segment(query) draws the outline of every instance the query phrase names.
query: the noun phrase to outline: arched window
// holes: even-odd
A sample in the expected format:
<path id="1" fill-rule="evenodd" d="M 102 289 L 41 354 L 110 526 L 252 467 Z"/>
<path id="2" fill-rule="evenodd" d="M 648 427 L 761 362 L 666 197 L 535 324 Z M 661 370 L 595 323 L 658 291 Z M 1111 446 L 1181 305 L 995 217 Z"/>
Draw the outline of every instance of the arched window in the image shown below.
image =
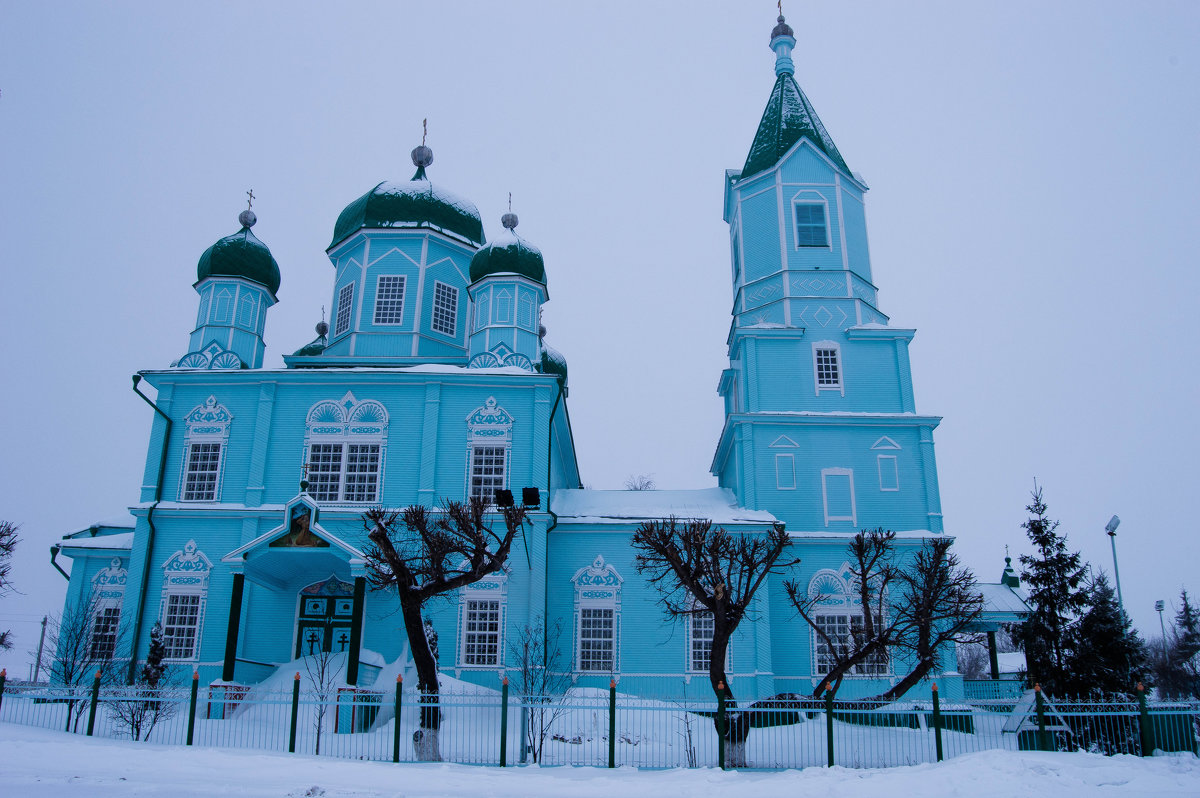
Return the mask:
<path id="1" fill-rule="evenodd" d="M 623 580 L 613 567 L 605 563 L 603 556 L 598 555 L 590 566 L 580 569 L 572 579 L 575 590 L 575 671 L 613 673 L 619 671 L 621 602 L 621 588 Z"/>
<path id="2" fill-rule="evenodd" d="M 308 483 L 307 493 L 319 502 L 374 503 L 380 501 L 380 485 L 384 459 L 388 416 L 383 404 L 373 400 L 358 401 L 349 391 L 340 401 L 320 401 L 310 409 L 307 419 L 305 444 L 306 458 L 305 478 Z"/>
<path id="3" fill-rule="evenodd" d="M 864 615 L 856 584 L 848 563 L 843 563 L 838 570 L 821 569 L 810 580 L 808 591 L 810 597 L 820 597 L 812 612 L 815 629 L 811 629 L 812 647 L 812 676 L 828 675 L 844 653 L 854 648 L 856 637 L 862 634 Z M 888 674 L 888 658 L 885 652 L 878 652 L 853 668 L 849 676 L 875 676 Z M 881 622 L 882 618 L 875 618 L 876 625 Z"/>
<path id="4" fill-rule="evenodd" d="M 173 660 L 194 660 L 198 657 L 204 617 L 211 563 L 205 555 L 198 550 L 194 540 L 189 540 L 182 550 L 178 551 L 164 563 L 162 595 L 159 617 L 162 624 L 166 651 L 165 658 Z"/>
<path id="5" fill-rule="evenodd" d="M 476 409 L 467 417 L 468 439 L 467 497 L 480 498 L 492 504 L 495 491 L 507 487 L 512 434 L 513 418 L 496 401 L 495 397 L 489 397 L 483 406 Z"/>
<path id="6" fill-rule="evenodd" d="M 186 427 L 181 474 L 180 501 L 215 501 L 219 499 L 223 463 L 232 417 L 227 408 L 217 402 L 215 396 L 209 396 L 205 403 L 194 408 L 184 417 Z"/>
<path id="7" fill-rule="evenodd" d="M 101 660 L 111 659 L 115 652 L 121 611 L 127 579 L 127 571 L 120 558 L 114 558 L 108 567 L 96 574 L 92 580 L 93 613 L 89 646 L 90 659 Z"/>

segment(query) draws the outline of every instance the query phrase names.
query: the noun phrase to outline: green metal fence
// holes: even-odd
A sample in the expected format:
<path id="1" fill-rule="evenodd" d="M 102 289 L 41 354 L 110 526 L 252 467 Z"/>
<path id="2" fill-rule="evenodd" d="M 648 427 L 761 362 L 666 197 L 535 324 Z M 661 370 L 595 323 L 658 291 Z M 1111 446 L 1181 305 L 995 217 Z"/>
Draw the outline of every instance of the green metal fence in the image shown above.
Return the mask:
<path id="1" fill-rule="evenodd" d="M 290 690 L 269 692 L 237 685 L 184 685 L 161 689 L 6 685 L 0 678 L 0 721 L 103 737 L 148 740 L 161 743 L 263 750 L 382 761 L 415 761 L 435 753 L 444 762 L 508 766 L 524 764 L 655 767 L 791 768 L 820 766 L 883 767 L 930 762 L 987 749 L 1085 751 L 1147 755 L 1157 752 L 1199 752 L 1200 703 L 1131 701 L 1056 702 L 1031 691 L 1018 697 L 948 705 L 937 700 L 894 703 L 840 702 L 792 696 L 733 709 L 708 701 L 637 698 L 609 690 L 581 689 L 559 696 L 516 696 L 507 690 L 444 694 L 432 705 L 404 687 L 303 689 L 298 678 Z M 437 732 L 421 728 L 421 718 L 437 720 Z"/>

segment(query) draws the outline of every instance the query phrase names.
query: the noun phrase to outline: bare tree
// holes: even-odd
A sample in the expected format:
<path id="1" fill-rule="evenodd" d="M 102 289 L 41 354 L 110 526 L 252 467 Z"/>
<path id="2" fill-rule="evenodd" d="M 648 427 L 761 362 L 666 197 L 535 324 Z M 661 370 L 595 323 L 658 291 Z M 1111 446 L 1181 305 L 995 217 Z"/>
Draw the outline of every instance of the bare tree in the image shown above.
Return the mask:
<path id="1" fill-rule="evenodd" d="M 94 591 L 87 599 L 76 604 L 59 616 L 50 619 L 47 629 L 47 642 L 52 658 L 50 665 L 50 681 L 52 685 L 65 688 L 68 694 L 68 714 L 66 730 L 76 727 L 88 703 L 83 696 L 85 688 L 92 685 L 98 672 L 103 687 L 120 683 L 123 672 L 121 665 L 114 657 L 114 652 L 122 647 L 113 623 L 106 617 L 96 621 L 105 607 Z"/>
<path id="2" fill-rule="evenodd" d="M 19 527 L 11 522 L 7 521 L 0 521 L 0 596 L 4 596 L 12 590 L 11 574 L 12 560 L 16 545 L 19 541 L 17 534 Z M 10 630 L 0 630 L 0 651 L 11 649 L 13 642 Z"/>
<path id="3" fill-rule="evenodd" d="M 888 701 L 899 698 L 936 668 L 939 657 L 982 615 L 983 599 L 977 589 L 974 575 L 950 550 L 952 538 L 927 539 L 921 548 L 897 574 L 899 593 L 891 608 L 895 623 L 894 646 L 909 653 L 915 661 L 912 670 L 879 698 Z"/>
<path id="4" fill-rule="evenodd" d="M 656 489 L 656 484 L 653 475 L 641 474 L 637 475 L 631 475 L 627 477 L 624 483 L 625 490 L 633 491 L 651 491 Z"/>
<path id="5" fill-rule="evenodd" d="M 898 570 L 895 564 L 894 532 L 878 529 L 861 531 L 849 542 L 850 570 L 857 608 L 851 612 L 846 633 L 831 632 L 830 628 L 819 620 L 823 615 L 818 611 L 829 604 L 834 597 L 818 592 L 811 592 L 792 579 L 783 583 L 789 599 L 799 614 L 814 631 L 825 653 L 829 670 L 812 695 L 819 698 L 829 688 L 835 695 L 845 676 L 860 667 L 879 667 L 887 662 L 888 648 L 896 639 L 898 618 L 887 613 L 887 597 L 890 586 L 897 580 Z"/>
<path id="6" fill-rule="evenodd" d="M 414 752 L 421 761 L 441 761 L 438 739 L 441 717 L 438 707 L 439 686 L 436 660 L 423 626 L 422 607 L 433 597 L 464 587 L 504 568 L 514 539 L 527 520 L 527 508 L 520 506 L 497 507 L 497 513 L 489 513 L 487 501 L 475 497 L 466 502 L 446 501 L 438 513 L 418 504 L 399 511 L 374 508 L 363 515 L 372 545 L 367 553 L 367 571 L 374 589 L 395 588 L 417 675 L 422 704 L 419 728 L 414 734 Z M 504 525 L 503 531 L 494 531 L 492 519 L 498 514 Z"/>
<path id="7" fill-rule="evenodd" d="M 538 616 L 533 623 L 523 626 L 509 645 L 510 659 L 515 668 L 514 688 L 521 700 L 526 717 L 525 739 L 527 748 L 535 763 L 541 762 L 545 742 L 555 721 L 566 711 L 565 698 L 571 683 L 570 674 L 562 665 L 563 656 L 560 643 L 562 635 L 562 619 L 556 619 L 553 624 L 548 624 L 543 616 Z"/>
<path id="8" fill-rule="evenodd" d="M 664 611 L 669 618 L 691 618 L 710 614 L 713 621 L 712 645 L 708 665 L 709 678 L 714 695 L 725 698 L 729 708 L 737 707 L 725 668 L 730 637 L 747 614 L 757 591 L 771 573 L 783 572 L 798 563 L 799 559 L 781 559 L 790 540 L 781 523 L 762 533 L 731 533 L 707 520 L 672 518 L 644 523 L 635 531 L 632 542 L 638 552 L 635 566 L 659 592 Z M 750 730 L 749 714 L 736 712 L 729 715 L 725 730 L 721 729 L 719 718 L 717 731 L 726 738 L 728 761 L 734 767 L 745 766 L 745 742 Z"/>
<path id="9" fill-rule="evenodd" d="M 304 658 L 306 671 L 312 684 L 312 695 L 315 702 L 314 714 L 315 746 L 314 754 L 319 755 L 326 717 L 330 708 L 331 701 L 334 696 L 334 689 L 340 679 L 341 673 L 340 666 L 343 659 L 340 654 L 322 650 L 313 653 Z"/>

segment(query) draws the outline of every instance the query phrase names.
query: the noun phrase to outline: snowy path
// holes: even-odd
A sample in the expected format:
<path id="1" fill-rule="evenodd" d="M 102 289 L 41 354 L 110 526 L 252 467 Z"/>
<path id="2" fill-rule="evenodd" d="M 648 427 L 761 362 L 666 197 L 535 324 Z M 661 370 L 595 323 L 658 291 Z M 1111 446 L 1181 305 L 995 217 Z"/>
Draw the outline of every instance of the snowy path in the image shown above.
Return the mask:
<path id="1" fill-rule="evenodd" d="M 442 798 L 453 796 L 512 798 L 610 798 L 614 795 L 680 798 L 717 794 L 778 798 L 817 794 L 825 798 L 865 798 L 883 795 L 919 795 L 923 798 L 1010 798 L 1014 795 L 1065 798 L 1100 796 L 1200 796 L 1200 760 L 1187 755 L 1146 759 L 1078 754 L 1048 754 L 993 751 L 967 755 L 940 764 L 870 770 L 812 768 L 805 771 L 729 773 L 708 769 L 640 772 L 632 769 L 560 768 L 487 768 L 451 765 L 397 765 L 245 751 L 194 748 L 94 739 L 9 724 L 0 724 L 0 780 L 5 795 L 23 798 L 55 796 L 121 797 L 132 796 L 210 796 L 358 798 Z"/>

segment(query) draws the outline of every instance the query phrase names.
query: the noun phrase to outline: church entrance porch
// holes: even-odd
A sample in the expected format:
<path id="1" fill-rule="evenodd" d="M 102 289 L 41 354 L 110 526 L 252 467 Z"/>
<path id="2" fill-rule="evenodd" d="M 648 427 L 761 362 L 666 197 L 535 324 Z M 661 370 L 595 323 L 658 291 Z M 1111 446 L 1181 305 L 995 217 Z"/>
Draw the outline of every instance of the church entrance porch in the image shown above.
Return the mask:
<path id="1" fill-rule="evenodd" d="M 341 653 L 348 650 L 353 636 L 354 601 L 354 583 L 340 581 L 336 575 L 331 575 L 328 579 L 308 586 L 300 591 L 296 633 L 295 657 L 309 656 L 321 652 Z"/>

